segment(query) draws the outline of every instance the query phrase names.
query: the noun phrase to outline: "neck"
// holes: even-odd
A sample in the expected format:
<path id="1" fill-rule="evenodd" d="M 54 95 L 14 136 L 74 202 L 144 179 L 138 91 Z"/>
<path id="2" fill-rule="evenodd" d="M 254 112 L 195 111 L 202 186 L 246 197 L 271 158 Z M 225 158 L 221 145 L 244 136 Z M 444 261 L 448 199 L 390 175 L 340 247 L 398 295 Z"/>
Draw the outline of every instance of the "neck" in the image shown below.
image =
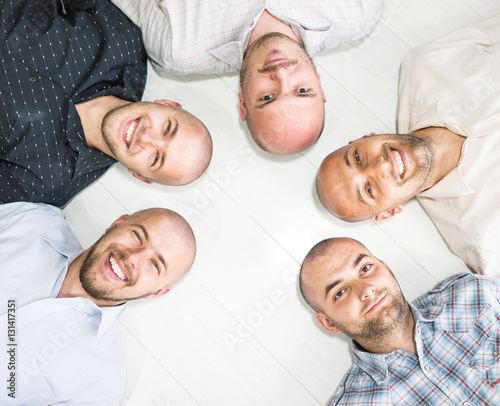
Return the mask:
<path id="1" fill-rule="evenodd" d="M 57 297 L 59 298 L 63 298 L 80 297 L 89 298 L 89 297 L 81 285 L 79 275 L 81 267 L 87 254 L 89 250 L 86 250 L 75 259 L 69 266 L 68 271 L 65 277 L 62 285 Z"/>
<path id="2" fill-rule="evenodd" d="M 393 330 L 382 337 L 378 336 L 372 340 L 356 340 L 364 349 L 371 353 L 380 354 L 387 354 L 397 350 L 402 350 L 408 353 L 417 354 L 415 338 L 415 322 L 413 314 L 409 305 L 408 306 L 408 310 L 407 317 L 404 317 L 405 320 L 401 322 L 400 327 Z"/>
<path id="3" fill-rule="evenodd" d="M 84 132 L 85 139 L 89 147 L 97 149 L 110 156 L 115 158 L 104 140 L 102 132 L 102 124 L 104 118 L 108 112 L 116 108 L 130 103 L 114 96 L 101 96 L 82 103 L 76 104 L 76 108 L 81 121 Z"/>
<path id="4" fill-rule="evenodd" d="M 415 134 L 430 141 L 434 151 L 434 165 L 428 183 L 424 189 L 430 188 L 442 179 L 457 166 L 461 156 L 461 151 L 465 137 L 457 134 L 443 127 L 428 127 L 414 132 Z"/>
<path id="5" fill-rule="evenodd" d="M 264 35 L 274 32 L 278 32 L 283 34 L 299 42 L 300 42 L 296 35 L 294 33 L 290 26 L 279 19 L 273 16 L 265 9 L 257 22 L 251 34 L 247 48 L 254 42 L 260 38 Z"/>

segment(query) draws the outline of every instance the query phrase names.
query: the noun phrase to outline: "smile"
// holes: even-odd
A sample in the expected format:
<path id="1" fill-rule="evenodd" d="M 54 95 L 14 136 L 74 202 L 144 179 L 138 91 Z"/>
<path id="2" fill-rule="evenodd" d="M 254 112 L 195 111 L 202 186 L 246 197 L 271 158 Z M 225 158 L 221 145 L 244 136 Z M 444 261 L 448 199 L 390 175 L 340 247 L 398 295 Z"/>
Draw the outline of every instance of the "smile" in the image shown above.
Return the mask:
<path id="1" fill-rule="evenodd" d="M 400 153 L 396 150 L 391 149 L 391 153 L 392 152 L 395 159 L 396 165 L 397 165 L 398 173 L 401 179 L 403 179 L 405 172 L 405 166 L 402 158 Z"/>
<path id="2" fill-rule="evenodd" d="M 110 254 L 109 259 L 110 268 L 116 277 L 121 280 L 127 282 L 128 280 L 125 275 L 118 263 L 116 259 L 113 255 L 114 254 Z"/>
<path id="3" fill-rule="evenodd" d="M 368 309 L 367 313 L 373 312 L 377 310 L 386 302 L 387 298 L 387 293 L 386 293 L 378 300 L 377 300 L 375 304 Z"/>
<path id="4" fill-rule="evenodd" d="M 126 130 L 125 135 L 125 140 L 128 150 L 130 147 L 132 142 L 133 136 L 135 130 L 138 125 L 140 118 L 138 118 L 131 122 Z"/>

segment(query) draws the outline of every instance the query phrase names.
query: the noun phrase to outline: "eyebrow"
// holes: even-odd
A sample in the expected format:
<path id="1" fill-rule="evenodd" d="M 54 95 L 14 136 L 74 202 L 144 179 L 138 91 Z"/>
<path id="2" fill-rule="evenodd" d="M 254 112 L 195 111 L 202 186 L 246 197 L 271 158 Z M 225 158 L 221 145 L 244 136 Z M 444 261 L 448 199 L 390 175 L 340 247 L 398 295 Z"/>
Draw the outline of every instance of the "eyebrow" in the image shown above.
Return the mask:
<path id="1" fill-rule="evenodd" d="M 325 298 L 327 297 L 330 291 L 343 281 L 342 279 L 338 279 L 329 285 L 325 287 Z M 356 268 L 364 258 L 368 256 L 367 254 L 362 253 L 358 255 L 353 264 L 354 266 L 352 267 Z"/>
<path id="2" fill-rule="evenodd" d="M 149 241 L 149 235 L 146 229 L 143 225 L 139 224 L 133 224 L 134 227 L 140 228 L 143 233 L 146 240 Z M 167 265 L 166 262 L 161 254 L 158 254 L 158 258 L 163 265 L 165 270 L 167 269 Z"/>
<path id="3" fill-rule="evenodd" d="M 309 92 L 311 93 L 298 93 L 294 94 L 294 97 L 306 98 L 306 97 L 310 98 L 312 97 L 316 97 L 318 94 L 314 92 Z M 261 109 L 275 101 L 278 100 L 278 97 L 276 97 L 264 102 L 260 104 L 257 104 L 256 107 L 257 109 Z"/>

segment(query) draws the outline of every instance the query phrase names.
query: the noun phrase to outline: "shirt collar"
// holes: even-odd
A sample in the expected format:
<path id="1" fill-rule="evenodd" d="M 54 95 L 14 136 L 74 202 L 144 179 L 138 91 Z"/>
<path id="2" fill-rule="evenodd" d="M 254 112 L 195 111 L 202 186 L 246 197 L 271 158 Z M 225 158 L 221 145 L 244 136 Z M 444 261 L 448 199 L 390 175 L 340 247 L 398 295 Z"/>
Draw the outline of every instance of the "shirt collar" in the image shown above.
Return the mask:
<path id="1" fill-rule="evenodd" d="M 98 307 L 95 303 L 88 299 L 79 297 L 80 298 L 61 298 L 56 300 L 72 301 L 76 303 L 76 309 L 81 312 L 98 317 L 97 340 L 99 341 L 109 327 L 116 319 L 118 315 L 124 308 L 125 304 L 116 306 L 104 307 Z M 55 282 L 50 298 L 56 298 L 60 290 L 70 264 L 83 252 L 74 236 L 75 241 L 64 241 L 66 242 L 52 241 L 46 237 L 45 240 L 53 249 L 66 258 L 66 265 L 61 271 Z"/>
<path id="2" fill-rule="evenodd" d="M 418 194 L 418 197 L 425 197 L 433 199 L 438 199 L 464 197 L 473 194 L 474 190 L 467 183 L 462 174 L 462 169 L 466 156 L 469 143 L 469 139 L 468 138 L 464 140 L 462 147 L 460 159 L 458 165 L 442 179 L 430 188 Z"/>
<path id="3" fill-rule="evenodd" d="M 375 382 L 378 385 L 389 378 L 389 364 L 403 353 L 403 350 L 396 350 L 387 354 L 377 354 L 371 353 L 363 349 L 356 341 L 352 340 L 352 346 L 355 358 L 360 369 L 367 373 Z M 417 347 L 420 340 L 420 323 L 435 322 L 438 317 L 443 314 L 445 306 L 430 306 L 424 309 L 417 309 L 413 304 L 409 304 L 413 313 L 415 321 L 415 338 L 417 342 Z"/>
<path id="4" fill-rule="evenodd" d="M 241 70 L 244 54 L 247 48 L 250 37 L 257 22 L 266 8 L 264 6 L 259 13 L 255 16 L 251 25 L 245 29 L 239 40 L 231 41 L 224 44 L 211 51 L 210 54 L 217 59 L 229 65 L 234 70 Z"/>
<path id="5" fill-rule="evenodd" d="M 55 240 L 51 240 L 50 237 L 44 237 L 45 241 L 56 251 L 61 255 L 66 258 L 64 266 L 60 271 L 54 283 L 54 285 L 49 297 L 52 298 L 56 298 L 60 291 L 61 287 L 70 265 L 83 251 L 80 245 L 76 239 L 72 234 L 68 239 L 63 242 Z"/>

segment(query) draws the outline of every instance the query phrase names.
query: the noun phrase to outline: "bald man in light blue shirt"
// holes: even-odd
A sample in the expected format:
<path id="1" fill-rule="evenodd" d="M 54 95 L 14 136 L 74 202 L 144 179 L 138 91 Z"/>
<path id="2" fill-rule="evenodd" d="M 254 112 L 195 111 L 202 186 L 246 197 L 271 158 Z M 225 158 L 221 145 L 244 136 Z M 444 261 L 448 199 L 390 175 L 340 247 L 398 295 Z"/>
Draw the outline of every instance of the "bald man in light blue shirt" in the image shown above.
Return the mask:
<path id="1" fill-rule="evenodd" d="M 125 368 L 117 318 L 125 302 L 140 297 L 158 297 L 169 291 L 171 287 L 190 267 L 194 259 L 195 241 L 190 227 L 180 215 L 167 209 L 151 209 L 120 217 L 93 246 L 84 251 L 69 228 L 60 209 L 48 205 L 29 203 L 0 204 L 0 335 L 7 341 L 5 350 L 0 351 L 0 381 L 8 386 L 0 393 L 0 405 L 75 405 L 110 406 L 119 404 L 125 391 Z M 175 231 L 169 242 L 163 232 L 169 229 Z M 165 261 L 170 265 L 168 277 L 161 262 Z"/>

